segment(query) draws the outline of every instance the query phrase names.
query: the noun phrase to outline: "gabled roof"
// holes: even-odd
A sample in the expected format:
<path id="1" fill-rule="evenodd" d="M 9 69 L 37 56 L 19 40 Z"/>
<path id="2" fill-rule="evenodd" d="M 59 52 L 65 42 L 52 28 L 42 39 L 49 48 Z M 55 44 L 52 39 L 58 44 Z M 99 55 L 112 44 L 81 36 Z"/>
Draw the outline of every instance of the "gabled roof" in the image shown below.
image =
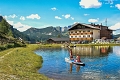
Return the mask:
<path id="1" fill-rule="evenodd" d="M 71 28 L 68 29 L 71 30 L 78 25 L 82 25 L 88 27 L 92 29 L 96 29 L 100 30 L 100 28 L 92 26 L 92 25 L 81 23 L 76 23 L 72 25 Z"/>
<path id="2" fill-rule="evenodd" d="M 111 31 L 115 31 L 117 30 L 113 30 L 108 28 L 107 30 Z"/>
<path id="3" fill-rule="evenodd" d="M 52 39 L 50 40 L 57 41 L 69 41 L 69 38 L 51 38 L 47 40 L 49 40 Z"/>

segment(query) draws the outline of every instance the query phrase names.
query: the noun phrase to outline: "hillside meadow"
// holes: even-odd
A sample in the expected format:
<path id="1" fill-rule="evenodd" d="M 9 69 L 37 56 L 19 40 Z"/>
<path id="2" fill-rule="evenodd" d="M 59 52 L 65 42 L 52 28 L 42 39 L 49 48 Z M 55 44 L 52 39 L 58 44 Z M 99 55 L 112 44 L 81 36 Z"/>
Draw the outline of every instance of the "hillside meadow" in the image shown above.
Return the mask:
<path id="1" fill-rule="evenodd" d="M 48 78 L 47 77 L 43 75 L 38 73 L 38 69 L 42 67 L 43 60 L 42 57 L 35 54 L 34 51 L 35 50 L 40 47 L 38 46 L 40 45 L 27 45 L 27 47 L 21 47 L 8 49 L 4 51 L 1 51 L 0 54 L 0 76 L 1 80 L 46 80 L 50 79 Z"/>

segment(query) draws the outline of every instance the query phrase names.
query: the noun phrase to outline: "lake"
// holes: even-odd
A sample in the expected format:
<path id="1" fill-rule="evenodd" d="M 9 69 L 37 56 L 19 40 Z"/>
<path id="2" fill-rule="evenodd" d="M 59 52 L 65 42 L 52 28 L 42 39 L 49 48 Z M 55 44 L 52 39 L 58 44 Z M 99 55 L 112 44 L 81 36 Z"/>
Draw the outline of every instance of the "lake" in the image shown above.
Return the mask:
<path id="1" fill-rule="evenodd" d="M 38 50 L 35 51 L 35 53 L 43 57 L 43 63 L 42 68 L 39 69 L 39 73 L 43 74 L 49 77 L 49 78 L 53 78 L 55 80 L 120 80 L 120 46 L 81 46 L 79 47 L 75 47 L 71 48 L 74 56 L 75 58 L 77 55 L 81 55 L 80 56 L 81 61 L 85 63 L 85 66 L 81 66 L 73 64 L 72 64 L 65 62 L 65 57 L 69 57 L 69 49 L 65 48 L 46 48 Z"/>

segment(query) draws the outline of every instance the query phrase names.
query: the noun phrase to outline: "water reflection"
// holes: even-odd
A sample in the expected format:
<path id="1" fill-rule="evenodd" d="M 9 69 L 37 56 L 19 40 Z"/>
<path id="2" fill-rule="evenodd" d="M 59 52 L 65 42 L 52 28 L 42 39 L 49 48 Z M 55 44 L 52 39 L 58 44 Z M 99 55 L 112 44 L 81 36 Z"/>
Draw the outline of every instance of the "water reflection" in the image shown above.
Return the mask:
<path id="1" fill-rule="evenodd" d="M 96 57 L 103 56 L 107 56 L 108 54 L 108 53 L 112 52 L 112 47 L 108 46 L 79 46 L 81 47 L 76 47 L 72 48 L 72 53 L 75 55 L 87 56 Z"/>
<path id="2" fill-rule="evenodd" d="M 77 65 L 70 63 L 70 67 L 69 72 L 72 73 L 73 67 L 76 67 L 76 72 L 79 72 L 80 70 L 80 65 Z"/>
<path id="3" fill-rule="evenodd" d="M 113 47 L 113 52 L 118 56 L 120 56 L 120 46 L 117 46 Z"/>
<path id="4" fill-rule="evenodd" d="M 47 76 L 56 80 L 120 80 L 120 61 L 120 46 L 112 46 L 114 47 L 108 46 L 93 46 L 95 47 L 87 46 L 82 46 L 78 47 L 70 48 L 72 49 L 73 57 L 79 55 L 80 55 L 81 61 L 85 63 L 85 66 L 79 66 L 65 62 L 65 57 L 69 57 L 70 56 L 69 51 L 69 49 L 59 48 L 51 48 L 41 49 L 36 51 L 36 54 L 41 55 L 43 58 L 43 65 L 39 72 Z"/>

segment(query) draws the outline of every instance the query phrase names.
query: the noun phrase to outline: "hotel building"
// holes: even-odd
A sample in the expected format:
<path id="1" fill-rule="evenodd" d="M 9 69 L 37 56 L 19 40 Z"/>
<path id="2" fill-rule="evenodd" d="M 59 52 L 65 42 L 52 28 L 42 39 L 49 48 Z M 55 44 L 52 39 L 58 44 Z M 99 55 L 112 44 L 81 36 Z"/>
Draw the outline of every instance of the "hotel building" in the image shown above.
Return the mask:
<path id="1" fill-rule="evenodd" d="M 87 41 L 93 41 L 95 39 L 101 39 L 102 37 L 106 37 L 108 39 L 112 39 L 112 30 L 108 29 L 108 27 L 100 25 L 90 24 L 77 23 L 73 25 L 72 25 L 70 29 L 69 27 L 69 37 L 71 42 Z"/>

